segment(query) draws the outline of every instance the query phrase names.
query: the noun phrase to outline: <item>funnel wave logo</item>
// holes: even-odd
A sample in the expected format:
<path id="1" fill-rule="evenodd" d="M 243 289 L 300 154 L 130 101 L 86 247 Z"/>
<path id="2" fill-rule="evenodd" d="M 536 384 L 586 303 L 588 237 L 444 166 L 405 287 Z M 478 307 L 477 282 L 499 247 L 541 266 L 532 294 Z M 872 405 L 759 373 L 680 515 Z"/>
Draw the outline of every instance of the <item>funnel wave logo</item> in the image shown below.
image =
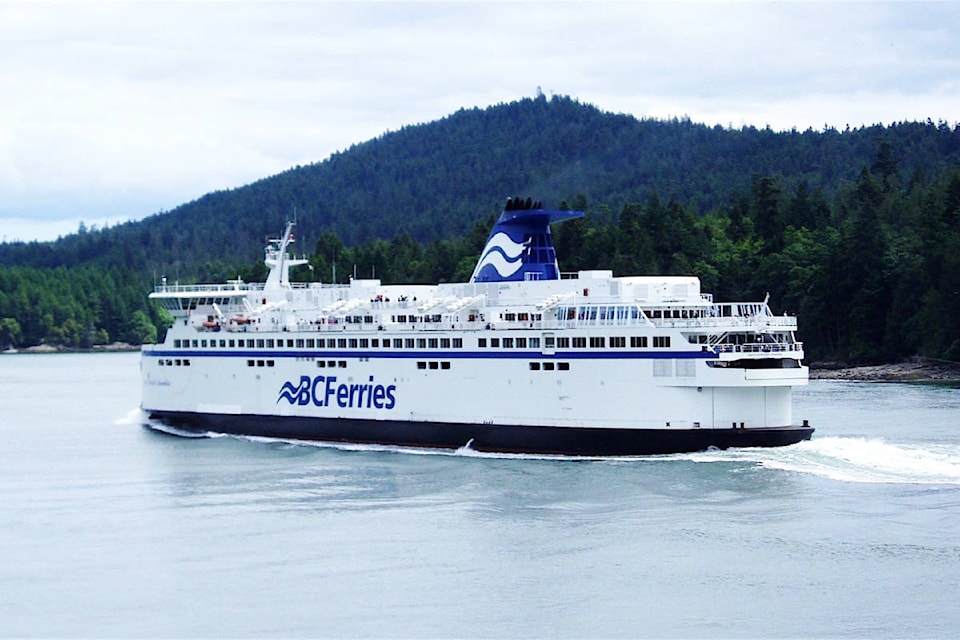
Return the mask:
<path id="1" fill-rule="evenodd" d="M 489 265 L 497 271 L 501 277 L 509 277 L 518 271 L 523 266 L 522 253 L 526 247 L 526 243 L 515 243 L 505 232 L 499 232 L 490 238 L 485 248 L 484 253 L 476 268 L 475 273 L 479 274 L 485 266 Z"/>

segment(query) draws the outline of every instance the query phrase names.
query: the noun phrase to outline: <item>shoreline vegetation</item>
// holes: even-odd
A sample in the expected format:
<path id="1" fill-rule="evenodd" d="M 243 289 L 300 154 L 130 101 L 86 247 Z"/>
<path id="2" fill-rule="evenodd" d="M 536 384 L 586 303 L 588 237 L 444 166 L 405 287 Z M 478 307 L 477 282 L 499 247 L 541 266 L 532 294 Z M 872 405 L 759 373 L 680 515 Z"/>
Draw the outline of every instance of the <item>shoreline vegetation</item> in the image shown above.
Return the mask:
<path id="1" fill-rule="evenodd" d="M 829 361 L 813 362 L 809 364 L 811 380 L 837 380 L 871 382 L 915 382 L 960 383 L 960 362 L 915 356 L 902 362 L 860 366 L 852 366 L 846 363 Z M 0 353 L 5 354 L 91 353 L 130 352 L 140 351 L 140 346 L 122 342 L 115 342 L 110 344 L 96 345 L 88 349 L 69 348 L 61 346 L 41 345 L 19 349 L 10 349 Z"/>

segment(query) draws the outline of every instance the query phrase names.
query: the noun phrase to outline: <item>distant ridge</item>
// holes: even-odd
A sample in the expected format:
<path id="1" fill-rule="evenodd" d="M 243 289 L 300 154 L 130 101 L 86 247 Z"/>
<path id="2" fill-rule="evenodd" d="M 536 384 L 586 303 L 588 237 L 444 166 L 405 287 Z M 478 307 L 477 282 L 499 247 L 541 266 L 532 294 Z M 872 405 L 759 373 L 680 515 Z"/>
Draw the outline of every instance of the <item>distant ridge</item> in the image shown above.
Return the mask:
<path id="1" fill-rule="evenodd" d="M 775 176 L 787 186 L 802 183 L 829 196 L 844 184 L 855 181 L 859 170 L 873 159 L 880 139 L 890 143 L 906 180 L 913 174 L 935 175 L 960 161 L 960 133 L 944 123 L 904 123 L 847 130 L 773 132 L 769 129 L 710 127 L 683 119 L 661 121 L 609 113 L 567 97 L 540 96 L 485 108 L 462 109 L 436 122 L 408 126 L 353 146 L 322 161 L 289 170 L 239 188 L 211 193 L 172 210 L 104 230 L 74 234 L 51 243 L 13 243 L 0 245 L 0 266 L 70 267 L 89 263 L 169 272 L 174 266 L 186 273 L 211 260 L 252 262 L 259 258 L 264 236 L 275 233 L 296 209 L 301 251 L 310 251 L 321 232 L 332 231 L 348 245 L 405 233 L 418 242 L 463 235 L 480 219 L 498 212 L 507 193 L 530 193 L 554 207 L 577 196 L 592 216 L 616 216 L 626 202 L 642 202 L 654 194 L 695 206 L 702 213 L 726 203 L 732 193 L 749 191 L 751 182 L 758 175 Z"/>

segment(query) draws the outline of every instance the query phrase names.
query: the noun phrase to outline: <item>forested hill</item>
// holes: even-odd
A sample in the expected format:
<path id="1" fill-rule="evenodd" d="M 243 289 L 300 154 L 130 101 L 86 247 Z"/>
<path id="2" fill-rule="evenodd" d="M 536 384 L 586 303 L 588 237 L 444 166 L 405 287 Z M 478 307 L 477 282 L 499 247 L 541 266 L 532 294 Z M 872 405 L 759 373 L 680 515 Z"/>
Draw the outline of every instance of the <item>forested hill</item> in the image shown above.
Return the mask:
<path id="1" fill-rule="evenodd" d="M 720 300 L 758 300 L 769 294 L 775 312 L 796 313 L 808 357 L 851 363 L 892 361 L 916 354 L 960 362 L 960 128 L 941 123 L 905 123 L 840 131 L 779 132 L 704 126 L 686 120 L 656 121 L 606 113 L 569 99 L 537 97 L 486 109 L 462 110 L 442 120 L 388 133 L 324 160 L 234 190 L 214 193 L 143 221 L 71 235 L 56 242 L 0 245 L 0 349 L 39 344 L 88 346 L 118 339 L 134 343 L 154 340 L 169 320 L 146 300 L 153 279 L 162 274 L 183 282 L 219 282 L 239 274 L 247 281 L 263 279 L 262 245 L 296 210 L 300 251 L 310 254 L 312 271 L 293 274 L 300 279 L 347 280 L 351 272 L 375 276 L 388 283 L 454 281 L 469 277 L 493 219 L 508 195 L 532 196 L 549 206 L 587 210 L 587 217 L 556 225 L 554 236 L 562 270 L 612 269 L 616 275 L 694 274 Z"/>
<path id="2" fill-rule="evenodd" d="M 439 121 L 404 127 L 307 166 L 300 166 L 240 188 L 212 193 L 165 213 L 110 228 L 74 234 L 51 243 L 13 243 L 0 245 L 0 265 L 48 268 L 88 264 L 179 275 L 186 280 L 208 261 L 249 262 L 260 257 L 264 237 L 277 233 L 296 211 L 301 248 L 310 249 L 323 232 L 332 232 L 349 246 L 377 238 L 390 239 L 404 233 L 417 242 L 460 236 L 498 209 L 507 194 L 526 193 L 553 205 L 575 197 L 589 205 L 591 217 L 617 217 L 624 204 L 645 201 L 652 195 L 684 203 L 702 214 L 727 203 L 733 193 L 748 193 L 756 176 L 776 177 L 784 190 L 801 185 L 828 198 L 845 185 L 854 182 L 861 168 L 874 160 L 880 141 L 890 146 L 905 180 L 937 175 L 960 160 L 960 132 L 942 123 L 909 123 L 844 130 L 774 132 L 768 129 L 710 127 L 685 120 L 650 120 L 609 113 L 565 97 L 538 97 L 482 109 L 463 109 Z"/>

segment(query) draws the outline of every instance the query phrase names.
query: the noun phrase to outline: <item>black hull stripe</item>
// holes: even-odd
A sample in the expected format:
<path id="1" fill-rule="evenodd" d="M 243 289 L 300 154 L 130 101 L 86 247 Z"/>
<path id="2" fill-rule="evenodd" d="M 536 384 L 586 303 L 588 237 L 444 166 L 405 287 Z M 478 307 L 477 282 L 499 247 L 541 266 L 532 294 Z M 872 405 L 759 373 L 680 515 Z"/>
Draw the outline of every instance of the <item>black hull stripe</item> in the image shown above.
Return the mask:
<path id="1" fill-rule="evenodd" d="M 810 439 L 815 428 L 807 426 L 790 426 L 757 428 L 635 429 L 550 427 L 342 419 L 256 415 L 231 415 L 185 412 L 151 411 L 150 417 L 177 428 L 197 432 L 209 431 L 226 434 L 341 443 L 374 444 L 457 449 L 469 443 L 472 449 L 487 452 L 592 456 L 652 455 L 697 452 L 713 447 L 723 449 L 734 447 L 771 447 L 784 446 Z"/>

